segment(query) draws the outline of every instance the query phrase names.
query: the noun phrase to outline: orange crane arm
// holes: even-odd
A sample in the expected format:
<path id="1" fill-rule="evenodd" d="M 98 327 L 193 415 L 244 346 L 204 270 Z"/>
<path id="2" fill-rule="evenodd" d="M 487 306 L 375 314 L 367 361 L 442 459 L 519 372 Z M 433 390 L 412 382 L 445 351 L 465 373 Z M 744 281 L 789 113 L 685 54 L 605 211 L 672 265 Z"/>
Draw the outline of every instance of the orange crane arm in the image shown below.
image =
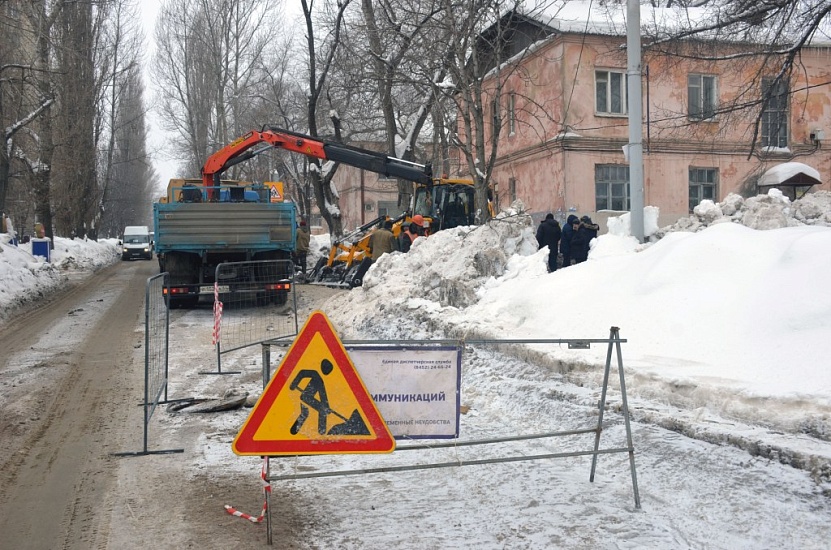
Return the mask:
<path id="1" fill-rule="evenodd" d="M 432 170 L 430 164 L 423 165 L 388 156 L 374 151 L 349 146 L 339 143 L 322 141 L 309 136 L 277 128 L 261 131 L 251 131 L 227 145 L 209 157 L 202 168 L 202 180 L 211 197 L 218 186 L 221 174 L 229 168 L 271 148 L 280 148 L 312 157 L 346 164 L 392 177 L 428 184 L 432 184 Z M 252 150 L 256 145 L 265 143 L 271 146 Z"/>

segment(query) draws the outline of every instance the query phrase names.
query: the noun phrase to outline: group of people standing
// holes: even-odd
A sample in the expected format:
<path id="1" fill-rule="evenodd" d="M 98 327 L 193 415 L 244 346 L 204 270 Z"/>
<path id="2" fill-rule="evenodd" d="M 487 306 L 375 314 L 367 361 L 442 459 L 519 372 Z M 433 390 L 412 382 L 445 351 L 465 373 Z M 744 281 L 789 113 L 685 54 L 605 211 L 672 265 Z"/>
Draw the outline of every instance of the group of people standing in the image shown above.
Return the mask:
<path id="1" fill-rule="evenodd" d="M 562 259 L 562 266 L 564 267 L 583 262 L 587 260 L 591 240 L 598 236 L 599 226 L 593 223 L 590 217 L 586 215 L 579 218 L 573 214 L 569 215 L 562 230 L 559 223 L 555 218 L 552 213 L 548 213 L 537 229 L 536 238 L 540 248 L 548 246 L 549 250 L 548 265 L 548 271 L 553 273 L 558 267 L 558 249 Z"/>
<path id="2" fill-rule="evenodd" d="M 425 234 L 424 221 L 423 216 L 416 214 L 400 233 L 400 235 L 396 238 L 393 232 L 393 224 L 392 220 L 386 220 L 381 228 L 372 233 L 368 245 L 370 252 L 370 256 L 373 261 L 378 259 L 381 255 L 395 251 L 408 252 L 416 238 Z"/>

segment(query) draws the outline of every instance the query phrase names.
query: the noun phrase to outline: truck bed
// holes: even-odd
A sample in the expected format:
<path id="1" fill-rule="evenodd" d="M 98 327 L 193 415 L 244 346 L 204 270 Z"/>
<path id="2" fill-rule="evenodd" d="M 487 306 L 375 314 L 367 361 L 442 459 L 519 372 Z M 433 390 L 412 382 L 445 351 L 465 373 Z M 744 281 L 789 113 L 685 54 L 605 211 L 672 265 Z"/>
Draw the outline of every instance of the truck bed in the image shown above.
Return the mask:
<path id="1" fill-rule="evenodd" d="M 253 251 L 278 249 L 292 251 L 294 246 L 294 205 L 290 203 L 211 202 L 207 203 L 154 203 L 155 249 L 160 254 L 171 251 L 215 252 L 242 249 Z"/>

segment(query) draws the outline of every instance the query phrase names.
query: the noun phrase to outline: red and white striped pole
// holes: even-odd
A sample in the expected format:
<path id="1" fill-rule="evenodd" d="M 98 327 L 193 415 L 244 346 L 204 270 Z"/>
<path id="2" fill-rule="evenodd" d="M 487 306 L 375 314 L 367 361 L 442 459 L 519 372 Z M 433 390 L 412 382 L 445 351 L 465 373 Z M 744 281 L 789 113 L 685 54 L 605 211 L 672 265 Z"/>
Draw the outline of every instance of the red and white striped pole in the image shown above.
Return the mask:
<path id="1" fill-rule="evenodd" d="M 271 492 L 271 486 L 267 479 L 267 474 L 268 456 L 263 457 L 263 464 L 261 472 L 261 477 L 263 484 L 263 489 L 265 498 L 262 510 L 259 516 L 254 516 L 241 512 L 229 505 L 224 506 L 226 512 L 232 515 L 246 519 L 254 523 L 261 523 L 263 520 L 267 511 L 268 501 L 268 496 Z"/>
<path id="2" fill-rule="evenodd" d="M 222 302 L 219 299 L 219 287 L 217 282 L 214 283 L 214 323 L 213 330 L 212 343 L 215 347 L 220 339 L 220 330 L 223 306 Z"/>

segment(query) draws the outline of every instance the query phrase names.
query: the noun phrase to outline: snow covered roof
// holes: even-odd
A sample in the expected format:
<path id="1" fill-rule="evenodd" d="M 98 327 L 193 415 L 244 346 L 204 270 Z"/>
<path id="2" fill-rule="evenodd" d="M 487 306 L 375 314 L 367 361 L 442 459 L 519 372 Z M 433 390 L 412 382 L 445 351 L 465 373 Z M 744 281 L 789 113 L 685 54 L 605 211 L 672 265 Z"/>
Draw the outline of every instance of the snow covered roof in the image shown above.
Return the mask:
<path id="1" fill-rule="evenodd" d="M 555 1 L 542 8 L 537 8 L 528 15 L 545 24 L 562 32 L 592 34 L 614 36 L 626 36 L 627 4 L 604 4 L 580 0 Z M 664 8 L 642 5 L 640 12 L 642 29 L 659 28 L 665 31 L 679 28 L 682 24 L 689 25 L 699 23 L 708 17 L 703 8 L 683 7 Z"/>
<path id="2" fill-rule="evenodd" d="M 613 36 L 626 36 L 627 3 L 607 3 L 583 0 L 555 0 L 541 5 L 537 4 L 521 10 L 525 15 L 561 32 Z M 662 36 L 671 35 L 682 30 L 698 29 L 697 35 L 702 38 L 709 37 L 721 40 L 743 39 L 747 38 L 743 33 L 733 37 L 731 33 L 720 33 L 711 28 L 713 21 L 724 20 L 726 29 L 733 18 L 725 6 L 714 4 L 703 6 L 685 5 L 678 3 L 669 7 L 663 7 L 641 2 L 639 15 L 642 32 Z M 809 38 L 807 46 L 828 47 L 831 42 L 831 22 L 827 18 Z M 801 28 L 798 24 L 793 28 L 789 28 L 788 32 L 799 34 Z M 778 34 L 781 30 L 774 26 L 770 29 Z"/>
<path id="3" fill-rule="evenodd" d="M 797 162 L 787 162 L 782 164 L 775 166 L 766 171 L 759 179 L 757 183 L 759 187 L 788 185 L 792 186 L 813 185 L 822 185 L 819 172 L 815 169 L 805 164 Z"/>

